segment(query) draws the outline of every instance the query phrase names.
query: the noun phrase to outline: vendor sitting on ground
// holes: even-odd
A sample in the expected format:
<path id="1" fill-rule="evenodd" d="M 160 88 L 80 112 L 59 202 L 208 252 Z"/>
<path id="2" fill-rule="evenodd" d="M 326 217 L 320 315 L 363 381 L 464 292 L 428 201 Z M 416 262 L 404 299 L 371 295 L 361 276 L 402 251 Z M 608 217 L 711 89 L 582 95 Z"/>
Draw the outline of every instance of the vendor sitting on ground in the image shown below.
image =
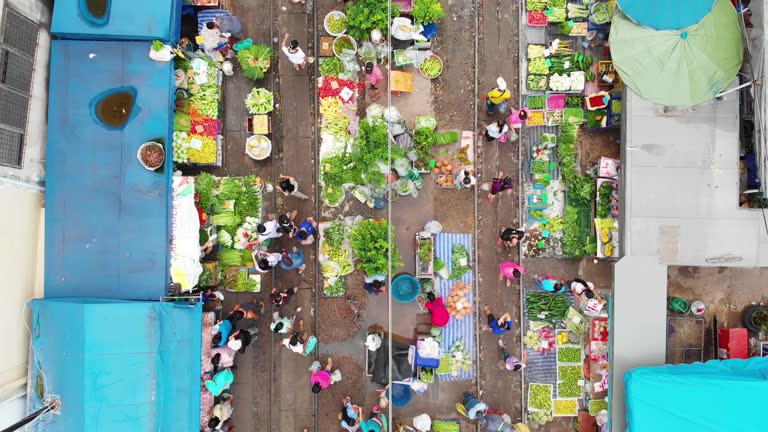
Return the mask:
<path id="1" fill-rule="evenodd" d="M 511 316 L 509 313 L 504 313 L 500 318 L 496 319 L 494 315 L 492 314 L 488 305 L 483 308 L 487 317 L 488 325 L 487 327 L 484 327 L 484 331 L 488 331 L 498 335 L 505 333 L 511 330 L 513 324 Z"/>
<path id="2" fill-rule="evenodd" d="M 450 321 L 450 315 L 444 305 L 443 297 L 437 297 L 430 291 L 427 295 L 427 301 L 425 304 L 425 308 L 430 312 L 432 325 L 436 327 L 444 327 Z"/>
<path id="3" fill-rule="evenodd" d="M 366 276 L 364 279 L 364 288 L 368 293 L 376 295 L 381 294 L 386 294 L 386 287 L 384 283 L 386 276 L 382 275 L 375 275 L 371 276 Z"/>
<path id="4" fill-rule="evenodd" d="M 463 400 L 462 404 L 465 409 L 465 414 L 468 419 L 473 420 L 479 420 L 481 424 L 483 423 L 486 410 L 488 409 L 488 405 L 477 398 L 473 390 L 463 392 Z"/>
<path id="5" fill-rule="evenodd" d="M 220 30 L 218 24 L 214 21 L 210 21 L 205 24 L 200 34 L 203 38 L 203 47 L 205 52 L 210 55 L 215 50 L 220 49 L 225 47 L 228 40 L 228 36 L 224 36 Z"/>
<path id="6" fill-rule="evenodd" d="M 474 170 L 463 168 L 459 173 L 455 175 L 455 183 L 458 189 L 468 188 L 476 184 L 476 179 L 474 175 Z"/>
<path id="7" fill-rule="evenodd" d="M 506 286 L 509 287 L 512 281 L 517 280 L 525 273 L 525 267 L 519 264 L 509 260 L 503 260 L 500 264 L 500 271 L 499 280 L 506 279 Z"/>
<path id="8" fill-rule="evenodd" d="M 380 432 L 384 430 L 384 424 L 385 420 L 382 415 L 374 410 L 369 414 L 368 419 L 360 422 L 361 432 Z M 362 417 L 362 410 L 360 414 Z"/>
<path id="9" fill-rule="evenodd" d="M 534 280 L 538 288 L 548 292 L 557 293 L 564 291 L 565 287 L 564 283 L 559 281 L 555 276 L 548 275 L 541 277 L 538 274 L 534 275 Z"/>

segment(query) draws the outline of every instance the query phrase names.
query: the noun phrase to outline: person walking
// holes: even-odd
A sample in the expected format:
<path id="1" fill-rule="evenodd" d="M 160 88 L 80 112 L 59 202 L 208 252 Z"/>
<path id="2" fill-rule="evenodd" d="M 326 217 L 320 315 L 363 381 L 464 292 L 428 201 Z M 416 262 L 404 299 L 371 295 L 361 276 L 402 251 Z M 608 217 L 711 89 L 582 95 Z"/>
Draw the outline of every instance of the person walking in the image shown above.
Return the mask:
<path id="1" fill-rule="evenodd" d="M 258 319 L 259 316 L 264 314 L 265 310 L 265 306 L 263 302 L 258 302 L 255 298 L 246 303 L 238 304 L 233 306 L 233 311 L 237 311 L 239 310 L 244 312 L 244 318 L 253 320 Z"/>
<path id="2" fill-rule="evenodd" d="M 247 347 L 254 341 L 258 338 L 257 334 L 259 331 L 258 327 L 252 326 L 244 329 L 238 330 L 230 336 L 227 346 L 236 351 L 241 353 L 245 353 Z"/>
<path id="3" fill-rule="evenodd" d="M 507 191 L 511 190 L 513 186 L 513 182 L 510 176 L 504 176 L 503 170 L 498 172 L 498 177 L 493 178 L 493 181 L 488 185 L 489 189 L 488 200 L 492 203 L 496 195 L 500 194 Z"/>
<path id="4" fill-rule="evenodd" d="M 280 313 L 276 310 L 273 314 L 273 321 L 270 325 L 270 329 L 277 334 L 282 334 L 287 333 L 292 326 L 295 320 L 297 315 L 302 309 L 301 307 L 297 307 L 292 318 L 284 317 L 280 317 Z"/>
<path id="5" fill-rule="evenodd" d="M 299 211 L 295 210 L 294 211 L 285 213 L 280 215 L 277 220 L 279 225 L 279 231 L 284 234 L 288 234 L 289 238 L 293 238 L 297 230 L 295 223 L 295 219 Z"/>
<path id="6" fill-rule="evenodd" d="M 293 65 L 294 69 L 298 71 L 306 68 L 307 61 L 307 56 L 299 46 L 298 40 L 292 40 L 288 43 L 289 34 L 285 32 L 284 38 L 282 42 L 282 50 L 286 55 L 288 59 Z"/>
<path id="7" fill-rule="evenodd" d="M 503 119 L 499 119 L 492 123 L 485 125 L 485 132 L 484 134 L 486 141 L 491 142 L 496 140 L 509 131 L 509 128 Z"/>
<path id="8" fill-rule="evenodd" d="M 517 280 L 525 273 L 525 267 L 519 264 L 509 260 L 503 260 L 500 264 L 500 269 L 499 280 L 506 279 L 506 286 L 509 287 L 512 281 Z"/>
<path id="9" fill-rule="evenodd" d="M 277 288 L 273 287 L 270 294 L 270 301 L 274 306 L 279 307 L 283 306 L 288 304 L 293 295 L 298 291 L 298 287 L 294 287 L 289 289 L 285 289 L 281 291 L 277 291 Z"/>
<path id="10" fill-rule="evenodd" d="M 287 196 L 292 196 L 304 200 L 308 199 L 308 196 L 304 194 L 299 191 L 299 185 L 297 181 L 294 177 L 282 175 L 281 174 L 280 179 L 277 183 L 277 187 L 283 194 Z"/>
<path id="11" fill-rule="evenodd" d="M 260 251 L 254 250 L 252 256 L 255 268 L 258 272 L 263 273 L 267 273 L 281 261 L 282 255 L 279 253 L 265 253 Z"/>
<path id="12" fill-rule="evenodd" d="M 443 297 L 436 297 L 434 293 L 428 291 L 427 296 L 427 301 L 424 306 L 430 313 L 431 324 L 436 327 L 443 327 L 447 325 L 450 319 L 450 315 L 444 305 Z"/>
<path id="13" fill-rule="evenodd" d="M 313 217 L 309 217 L 302 221 L 299 225 L 298 229 L 295 236 L 301 245 L 309 245 L 313 243 L 318 233 L 317 230 L 317 223 Z"/>
<path id="14" fill-rule="evenodd" d="M 383 74 L 380 68 L 372 62 L 367 62 L 365 65 L 365 71 L 366 79 L 370 85 L 369 89 L 374 92 L 371 97 L 371 101 L 375 101 L 379 99 L 381 95 L 381 92 L 378 87 L 383 80 Z"/>
<path id="15" fill-rule="evenodd" d="M 494 114 L 497 109 L 498 112 L 503 114 L 506 110 L 508 102 L 511 96 L 511 92 L 507 89 L 507 84 L 503 77 L 497 77 L 497 86 L 481 97 L 486 102 L 487 113 L 489 116 Z"/>
<path id="16" fill-rule="evenodd" d="M 268 220 L 263 223 L 259 223 L 257 226 L 258 237 L 257 240 L 258 244 L 262 245 L 267 241 L 273 238 L 280 238 L 283 234 L 279 229 L 280 226 L 278 222 L 272 214 L 267 215 Z"/>
<path id="17" fill-rule="evenodd" d="M 504 364 L 503 369 L 513 371 L 521 371 L 526 366 L 524 362 L 513 356 L 509 353 L 502 339 L 498 338 L 498 343 L 502 356 Z"/>
<path id="18" fill-rule="evenodd" d="M 304 254 L 302 250 L 295 247 L 293 247 L 291 253 L 288 253 L 286 249 L 283 249 L 281 259 L 280 265 L 282 269 L 286 270 L 290 270 L 297 269 L 299 274 L 303 273 L 306 266 Z"/>
<path id="19" fill-rule="evenodd" d="M 483 308 L 487 318 L 488 326 L 483 329 L 484 331 L 488 331 L 498 335 L 505 333 L 511 330 L 513 324 L 511 316 L 509 313 L 505 313 L 498 319 L 492 314 L 488 305 Z"/>
<path id="20" fill-rule="evenodd" d="M 304 329 L 304 320 L 300 319 L 298 323 L 298 330 L 294 330 L 292 326 L 288 332 L 291 336 L 283 339 L 280 344 L 284 346 L 293 352 L 303 354 L 305 350 L 305 345 L 309 338 L 309 334 Z"/>
<path id="21" fill-rule="evenodd" d="M 351 398 L 348 396 L 341 400 L 343 406 L 342 407 L 340 415 L 341 419 L 341 425 L 347 432 L 356 432 L 360 427 L 360 416 L 362 413 L 361 407 L 357 404 L 352 403 Z"/>
<path id="22" fill-rule="evenodd" d="M 314 371 L 311 376 L 310 381 L 312 385 L 312 393 L 318 394 L 321 390 L 326 389 L 334 382 L 333 377 L 331 371 L 333 365 L 331 357 L 328 357 L 326 365 L 324 369 Z"/>

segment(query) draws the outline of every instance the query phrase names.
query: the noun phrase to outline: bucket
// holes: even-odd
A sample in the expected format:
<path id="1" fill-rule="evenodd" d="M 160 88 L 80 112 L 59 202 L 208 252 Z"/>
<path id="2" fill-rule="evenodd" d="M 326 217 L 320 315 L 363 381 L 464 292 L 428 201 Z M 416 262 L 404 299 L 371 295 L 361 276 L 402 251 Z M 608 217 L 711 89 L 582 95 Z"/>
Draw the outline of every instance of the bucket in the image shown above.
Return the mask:
<path id="1" fill-rule="evenodd" d="M 694 301 L 691 305 L 691 311 L 694 315 L 699 316 L 703 315 L 705 311 L 705 304 L 701 301 Z"/>
<path id="2" fill-rule="evenodd" d="M 688 301 L 682 298 L 678 297 L 668 297 L 668 302 L 667 306 L 669 311 L 674 313 L 687 314 L 690 310 L 690 305 Z"/>

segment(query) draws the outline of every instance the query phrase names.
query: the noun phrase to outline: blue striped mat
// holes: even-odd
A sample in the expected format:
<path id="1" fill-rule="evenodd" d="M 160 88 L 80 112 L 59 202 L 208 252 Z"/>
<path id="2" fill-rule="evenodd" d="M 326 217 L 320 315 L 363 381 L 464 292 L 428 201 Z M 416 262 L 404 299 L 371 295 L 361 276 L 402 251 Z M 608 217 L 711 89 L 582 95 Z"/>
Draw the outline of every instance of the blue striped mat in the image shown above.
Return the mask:
<path id="1" fill-rule="evenodd" d="M 529 383 L 557 384 L 557 374 L 556 351 L 550 351 L 546 354 L 542 354 L 536 351 L 526 348 L 527 354 L 527 362 L 525 370 Z M 525 331 L 527 332 L 530 328 L 529 323 L 528 310 L 526 306 L 524 309 L 525 320 L 524 321 Z M 573 306 L 574 298 L 570 291 L 559 295 L 567 295 Z M 541 290 L 535 287 L 525 289 L 527 295 L 528 292 L 541 292 Z"/>
<path id="2" fill-rule="evenodd" d="M 452 318 L 442 331 L 443 343 L 443 353 L 449 353 L 452 346 L 458 339 L 463 339 L 466 350 L 470 355 L 474 366 L 468 371 L 460 371 L 459 376 L 445 375 L 437 375 L 437 379 L 444 381 L 453 381 L 474 380 L 474 373 L 475 351 L 474 347 L 475 339 L 475 315 L 474 313 L 459 320 Z M 462 276 L 461 281 L 474 287 L 473 276 L 476 263 L 472 256 L 473 247 L 472 242 L 472 235 L 468 233 L 441 233 L 436 236 L 435 252 L 437 257 L 445 263 L 449 271 L 451 270 L 451 250 L 453 245 L 457 243 L 461 244 L 469 251 L 472 270 Z M 438 288 L 441 297 L 445 298 L 449 296 L 455 280 L 449 281 L 439 278 Z M 471 292 L 466 299 L 474 305 L 474 296 Z"/>
<path id="3" fill-rule="evenodd" d="M 228 10 L 214 9 L 205 9 L 207 10 L 202 10 L 197 13 L 198 25 L 198 35 L 202 32 L 203 27 L 209 22 L 212 21 L 219 16 L 226 15 L 230 15 L 230 12 Z"/>

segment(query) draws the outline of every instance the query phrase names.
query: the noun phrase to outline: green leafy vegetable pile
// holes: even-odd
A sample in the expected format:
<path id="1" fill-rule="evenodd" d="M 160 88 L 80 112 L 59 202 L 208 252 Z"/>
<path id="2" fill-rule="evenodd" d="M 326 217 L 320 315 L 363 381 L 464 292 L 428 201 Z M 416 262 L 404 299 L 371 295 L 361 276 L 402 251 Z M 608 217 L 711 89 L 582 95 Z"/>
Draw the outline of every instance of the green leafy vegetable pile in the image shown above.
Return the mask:
<path id="1" fill-rule="evenodd" d="M 559 398 L 580 398 L 582 395 L 582 387 L 578 384 L 578 380 L 569 380 L 558 383 L 557 388 L 557 394 Z"/>
<path id="2" fill-rule="evenodd" d="M 395 242 L 394 228 L 385 221 L 377 220 L 364 220 L 357 223 L 351 230 L 349 234 L 350 244 L 357 256 L 358 260 L 357 269 L 368 275 L 385 274 L 393 273 L 396 268 L 402 266 L 400 254 Z M 389 258 L 390 248 L 391 247 L 392 264 L 390 268 Z M 391 233 L 391 244 L 389 237 Z"/>
<path id="3" fill-rule="evenodd" d="M 212 209 L 215 199 L 213 192 L 218 187 L 218 180 L 214 178 L 211 174 L 203 172 L 195 178 L 195 192 L 199 197 L 200 207 L 206 211 L 210 211 Z"/>
<path id="4" fill-rule="evenodd" d="M 551 385 L 543 384 L 529 384 L 529 397 L 528 404 L 529 408 L 546 411 L 550 411 L 552 408 L 552 402 Z"/>
<path id="5" fill-rule="evenodd" d="M 420 25 L 426 25 L 430 23 L 436 22 L 445 16 L 441 3 L 437 0 L 415 0 L 413 4 L 413 8 L 411 13 L 416 23 Z"/>
<path id="6" fill-rule="evenodd" d="M 414 139 L 414 146 L 417 153 L 417 159 L 415 163 L 416 167 L 420 169 L 426 169 L 432 158 L 432 151 L 431 151 L 434 141 L 434 133 L 432 129 L 424 128 L 417 128 L 414 132 L 413 141 Z"/>
<path id="7" fill-rule="evenodd" d="M 329 57 L 324 59 L 320 65 L 320 71 L 323 76 L 337 77 L 344 71 L 343 64 L 341 60 L 335 57 Z"/>
<path id="8" fill-rule="evenodd" d="M 450 279 L 458 279 L 471 270 L 469 252 L 462 244 L 455 244 L 452 246 L 451 263 L 451 272 Z M 462 260 L 464 260 L 464 264 L 462 266 Z"/>
<path id="9" fill-rule="evenodd" d="M 249 292 L 254 291 L 257 286 L 257 282 L 254 280 L 248 277 L 247 271 L 243 270 L 240 270 L 237 275 L 236 284 L 235 290 L 239 292 Z"/>
<path id="10" fill-rule="evenodd" d="M 336 297 L 344 295 L 346 291 L 346 282 L 345 278 L 341 277 L 337 277 L 334 281 L 324 288 L 323 293 L 326 296 L 332 297 Z"/>
<path id="11" fill-rule="evenodd" d="M 607 400 L 604 399 L 600 400 L 590 400 L 589 405 L 589 411 L 591 416 L 597 416 L 601 410 L 607 410 L 608 406 Z"/>
<path id="12" fill-rule="evenodd" d="M 583 378 L 583 370 L 582 366 L 558 366 L 558 377 L 560 381 L 566 381 L 575 380 L 577 381 Z"/>
<path id="13" fill-rule="evenodd" d="M 400 4 L 395 2 L 389 2 L 378 0 L 358 0 L 347 7 L 347 21 L 348 33 L 354 38 L 359 41 L 370 40 L 370 32 L 374 29 L 378 29 L 382 31 L 385 38 L 390 18 L 388 14 L 388 4 L 391 4 L 391 17 L 394 18 L 400 16 Z"/>
<path id="14" fill-rule="evenodd" d="M 566 108 L 583 108 L 583 101 L 581 97 L 579 96 L 568 95 L 566 98 Z"/>
<path id="15" fill-rule="evenodd" d="M 612 195 L 615 188 L 613 182 L 607 181 L 602 183 L 599 189 L 598 199 L 597 206 L 597 217 L 603 219 L 608 218 L 611 212 Z"/>
<path id="16" fill-rule="evenodd" d="M 238 51 L 237 57 L 240 64 L 246 77 L 253 80 L 259 80 L 263 79 L 271 64 L 271 62 L 275 55 L 274 50 L 269 46 L 261 44 L 252 44 L 249 48 Z"/>
<path id="17" fill-rule="evenodd" d="M 579 347 L 559 347 L 557 351 L 557 361 L 560 363 L 578 363 L 582 362 L 582 354 L 583 350 Z M 581 375 L 581 368 L 577 367 L 579 370 L 577 375 Z"/>

